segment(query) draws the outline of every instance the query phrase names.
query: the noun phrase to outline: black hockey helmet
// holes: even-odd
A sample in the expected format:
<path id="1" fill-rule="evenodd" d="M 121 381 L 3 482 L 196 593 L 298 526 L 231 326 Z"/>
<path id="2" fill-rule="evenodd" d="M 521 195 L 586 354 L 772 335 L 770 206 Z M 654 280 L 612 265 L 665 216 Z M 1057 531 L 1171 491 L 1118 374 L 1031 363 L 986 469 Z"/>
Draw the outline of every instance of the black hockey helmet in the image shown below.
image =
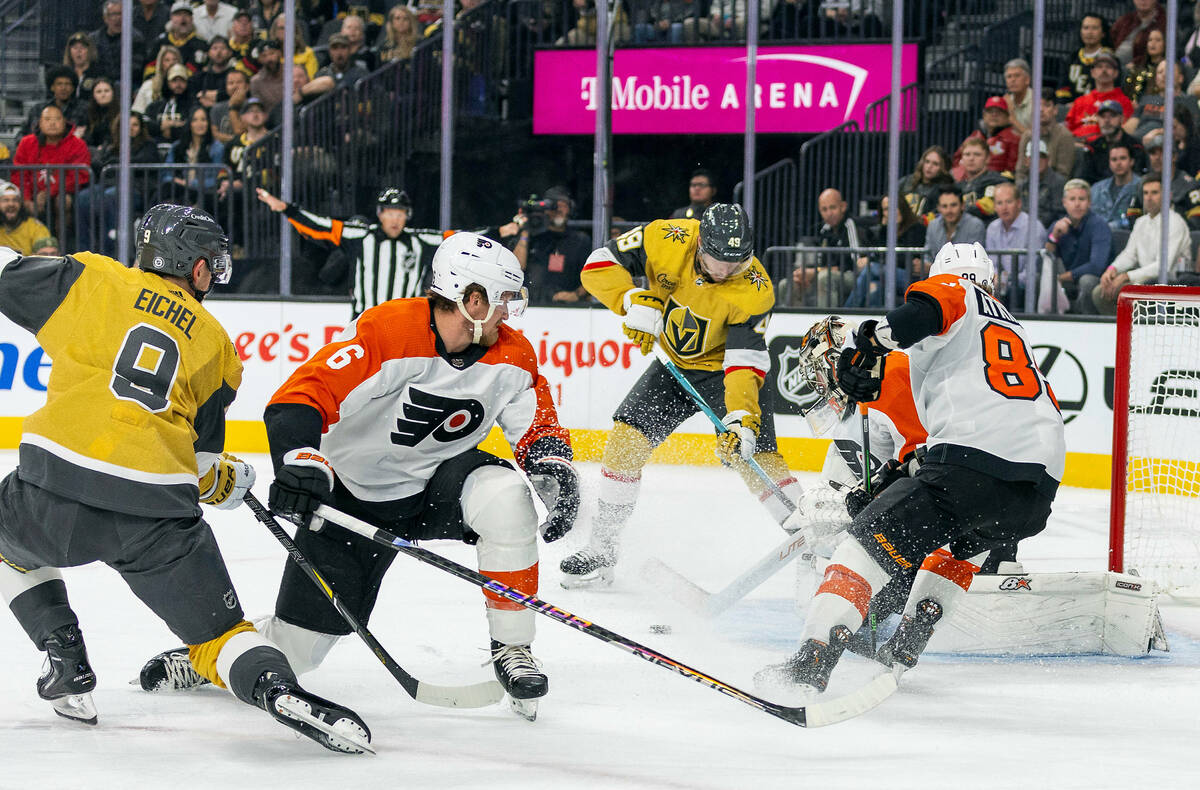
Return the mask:
<path id="1" fill-rule="evenodd" d="M 200 292 L 192 280 L 192 272 L 195 262 L 200 259 L 206 260 L 215 285 L 228 283 L 232 272 L 232 264 L 229 253 L 229 240 L 220 225 L 206 212 L 189 207 L 164 203 L 151 207 L 145 214 L 137 230 L 135 263 L 138 268 L 159 274 L 181 277 L 202 297 L 207 291 Z"/>
<path id="2" fill-rule="evenodd" d="M 406 210 L 411 214 L 412 208 L 412 203 L 406 191 L 395 188 L 386 188 L 378 194 L 376 202 L 377 210 L 389 208 L 398 208 Z"/>
<path id="3" fill-rule="evenodd" d="M 738 263 L 748 260 L 753 254 L 753 238 L 748 216 L 741 204 L 714 203 L 705 210 L 700 220 L 699 237 L 699 250 L 719 261 L 730 263 Z"/>

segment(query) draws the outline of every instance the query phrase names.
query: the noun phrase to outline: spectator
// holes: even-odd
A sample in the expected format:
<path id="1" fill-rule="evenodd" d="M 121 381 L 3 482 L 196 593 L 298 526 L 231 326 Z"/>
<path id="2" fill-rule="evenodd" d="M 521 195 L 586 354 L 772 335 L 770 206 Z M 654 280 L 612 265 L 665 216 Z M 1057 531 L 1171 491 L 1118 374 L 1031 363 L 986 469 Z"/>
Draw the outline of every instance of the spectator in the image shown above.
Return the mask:
<path id="1" fill-rule="evenodd" d="M 698 22 L 705 33 L 709 31 L 709 21 L 707 17 L 707 8 L 701 9 L 695 0 L 661 0 L 649 5 L 650 16 L 646 21 L 635 27 L 635 41 L 666 41 L 672 43 L 695 42 L 699 39 Z"/>
<path id="2" fill-rule="evenodd" d="M 1118 292 L 1127 284 L 1146 284 L 1158 281 L 1160 269 L 1162 209 L 1161 177 L 1150 174 L 1142 182 L 1142 202 L 1145 213 L 1135 222 L 1128 242 L 1106 270 L 1092 292 L 1092 300 L 1098 314 L 1115 315 Z M 1190 237 L 1183 217 L 1168 207 L 1166 213 L 1168 217 L 1168 280 L 1173 278 L 1184 271 L 1192 262 Z"/>
<path id="3" fill-rule="evenodd" d="M 1092 292 L 1113 255 L 1111 230 L 1101 217 L 1090 211 L 1090 188 L 1086 181 L 1073 179 L 1067 182 L 1063 197 L 1063 206 L 1067 214 L 1051 226 L 1045 245 L 1046 251 L 1056 256 L 1057 278 L 1073 305 L 1073 313 L 1095 314 L 1096 310 L 1091 298 Z"/>
<path id="4" fill-rule="evenodd" d="M 21 189 L 16 185 L 7 181 L 0 181 L 0 246 L 11 248 L 26 256 L 33 253 L 33 242 L 37 239 L 49 236 L 50 232 L 45 225 L 31 215 L 23 201 Z"/>
<path id="5" fill-rule="evenodd" d="M 517 243 L 513 251 L 525 269 L 531 304 L 572 303 L 588 300 L 587 291 L 580 284 L 580 274 L 592 247 L 590 238 L 581 232 L 569 229 L 566 225 L 574 205 L 569 194 L 563 187 L 552 187 L 544 192 L 543 199 L 555 205 L 541 214 L 521 213 L 525 218 Z"/>
<path id="6" fill-rule="evenodd" d="M 1093 184 L 1110 176 L 1108 153 L 1112 146 L 1120 144 L 1126 145 L 1132 153 L 1135 161 L 1135 166 L 1140 169 L 1146 165 L 1145 153 L 1141 143 L 1122 129 L 1123 106 L 1114 100 L 1105 100 L 1096 107 L 1095 115 L 1097 120 L 1098 135 L 1085 146 L 1077 162 L 1075 175 Z"/>
<path id="7" fill-rule="evenodd" d="M 922 154 L 913 172 L 902 179 L 899 184 L 899 194 L 907 202 L 914 213 L 927 226 L 936 216 L 937 197 L 942 189 L 955 183 L 949 172 L 949 158 L 942 147 L 935 145 L 927 148 Z"/>
<path id="8" fill-rule="evenodd" d="M 1033 107 L 1031 86 L 1031 69 L 1027 61 L 1018 57 L 1005 63 L 1004 76 L 1007 91 L 1004 97 L 1008 109 L 1013 130 L 1018 135 L 1024 135 L 1029 129 L 1032 118 Z"/>
<path id="9" fill-rule="evenodd" d="M 1040 104 L 1040 127 L 1041 141 L 1047 146 L 1050 167 L 1064 177 L 1069 177 L 1073 171 L 1077 149 L 1074 136 L 1057 120 L 1057 107 L 1054 97 L 1054 92 L 1048 86 L 1043 89 Z M 1028 178 L 1031 131 L 1022 135 L 1019 149 L 1020 153 L 1016 170 L 1018 180 Z"/>
<path id="10" fill-rule="evenodd" d="M 254 75 L 258 70 L 259 66 L 255 54 L 257 42 L 251 16 L 247 10 L 237 10 L 232 20 L 230 35 L 227 42 L 234 54 L 233 67 L 242 71 L 249 77 Z"/>
<path id="11" fill-rule="evenodd" d="M 382 190 L 376 200 L 376 222 L 353 220 L 343 221 L 310 213 L 295 204 L 288 204 L 262 189 L 255 190 L 258 198 L 274 212 L 284 212 L 295 229 L 303 236 L 331 243 L 345 251 L 346 257 L 354 259 L 353 312 L 355 317 L 365 310 L 389 299 L 420 296 L 430 284 L 432 254 L 443 239 L 440 231 L 411 229 L 407 227 L 412 205 L 406 192 L 396 188 Z M 330 275 L 322 272 L 323 280 Z"/>
<path id="12" fill-rule="evenodd" d="M 1156 129 L 1161 129 L 1165 102 L 1165 76 L 1169 66 L 1174 73 L 1175 85 L 1175 94 L 1174 99 L 1176 107 L 1185 106 L 1195 118 L 1200 118 L 1200 105 L 1195 96 L 1183 91 L 1184 75 L 1182 68 L 1179 64 L 1169 64 L 1163 60 L 1156 68 L 1155 77 L 1156 89 L 1154 93 L 1143 94 L 1139 100 L 1134 115 L 1124 123 L 1123 128 L 1145 145 L 1145 139 L 1148 134 Z"/>
<path id="13" fill-rule="evenodd" d="M 589 46 L 595 44 L 596 16 L 594 0 L 572 0 L 571 12 L 574 22 L 566 34 L 555 42 L 555 46 Z M 612 33 L 612 39 L 619 42 L 626 42 L 632 38 L 628 9 L 624 3 L 616 6 L 615 15 L 611 10 L 609 17 Z M 416 24 L 421 27 L 422 17 L 418 15 Z"/>
<path id="14" fill-rule="evenodd" d="M 267 113 L 262 100 L 252 95 L 243 102 L 240 115 L 244 131 L 225 147 L 225 162 L 232 174 L 222 173 L 219 177 L 218 198 L 223 200 L 235 195 L 244 188 L 247 180 L 258 170 L 265 170 L 261 162 L 251 160 L 246 152 L 257 142 L 267 135 L 266 123 Z"/>
<path id="15" fill-rule="evenodd" d="M 140 113 L 145 113 L 150 104 L 163 98 L 167 77 L 171 68 L 178 64 L 182 64 L 182 56 L 177 48 L 167 45 L 160 49 L 152 71 L 152 76 L 144 80 L 139 88 L 131 105 L 133 110 Z"/>
<path id="16" fill-rule="evenodd" d="M 190 71 L 182 64 L 175 64 L 168 72 L 166 84 L 167 88 L 162 98 L 150 104 L 145 114 L 152 137 L 165 142 L 173 142 L 178 139 L 178 135 L 187 125 L 192 106 L 196 103 L 190 92 Z"/>
<path id="17" fill-rule="evenodd" d="M 22 138 L 13 157 L 13 165 L 54 164 L 90 165 L 91 157 L 85 143 L 72 132 L 74 128 L 57 105 L 52 103 L 42 108 L 38 132 Z M 68 168 L 62 169 L 48 168 L 35 173 L 27 171 L 17 173 L 27 209 L 32 215 L 51 217 L 49 226 L 62 234 L 68 213 L 59 213 L 73 208 L 73 200 L 77 187 L 87 183 L 91 173 L 86 169 Z"/>
<path id="18" fill-rule="evenodd" d="M 310 98 L 322 95 L 339 88 L 351 86 L 359 80 L 367 76 L 368 72 L 356 61 L 352 61 L 350 44 L 345 35 L 341 33 L 335 33 L 330 37 L 329 44 L 330 63 L 317 71 L 315 78 L 300 89 L 301 97 Z"/>
<path id="19" fill-rule="evenodd" d="M 1134 164 L 1132 152 L 1127 144 L 1119 142 L 1108 148 L 1110 176 L 1095 183 L 1090 190 L 1092 210 L 1113 230 L 1129 228 L 1131 223 L 1127 212 L 1136 192 L 1140 191 L 1141 178 L 1133 173 Z"/>
<path id="20" fill-rule="evenodd" d="M 960 162 L 962 169 L 962 177 L 956 184 L 965 202 L 967 211 L 984 220 L 988 220 L 994 216 L 993 192 L 996 185 L 1011 180 L 1009 177 L 988 169 L 986 165 L 989 153 L 988 144 L 982 137 L 970 137 L 962 144 Z M 1015 150 L 1013 154 L 1015 160 Z"/>
<path id="21" fill-rule="evenodd" d="M 1067 116 L 1066 125 L 1075 136 L 1084 140 L 1089 140 L 1100 134 L 1096 114 L 1098 104 L 1112 99 L 1120 104 L 1122 116 L 1132 115 L 1133 105 L 1115 83 L 1118 75 L 1118 62 L 1111 53 L 1101 52 L 1094 57 L 1091 67 L 1091 74 L 1096 88 L 1073 102 Z"/>
<path id="22" fill-rule="evenodd" d="M 1060 86 L 1056 92 L 1056 98 L 1059 104 L 1070 104 L 1094 89 L 1095 85 L 1091 75 L 1091 70 L 1095 57 L 1102 52 L 1112 53 L 1109 43 L 1108 22 L 1098 14 L 1090 13 L 1084 15 L 1081 20 L 1079 33 L 1081 46 L 1068 61 Z"/>
<path id="23" fill-rule="evenodd" d="M 964 140 L 979 140 L 984 142 L 984 149 L 987 154 L 985 169 L 999 173 L 1011 173 L 1015 168 L 1017 161 L 1020 136 L 1013 128 L 1007 103 L 1004 97 L 992 96 L 986 101 L 980 126 Z M 961 165 L 963 146 L 962 144 L 953 156 L 951 174 L 959 181 L 966 180 L 965 176 L 966 170 Z"/>
<path id="24" fill-rule="evenodd" d="M 745 40 L 745 0 L 721 0 L 721 2 L 712 2 L 709 7 L 710 15 L 707 25 L 707 29 L 701 27 L 701 34 L 716 39 L 723 39 Z"/>
<path id="25" fill-rule="evenodd" d="M 307 43 L 302 25 L 296 24 L 294 32 L 294 46 L 292 62 L 304 66 L 310 79 L 314 78 L 320 65 L 314 50 Z M 278 14 L 272 21 L 267 38 L 268 42 L 273 41 L 277 43 L 282 54 L 285 33 L 286 19 L 282 14 Z M 282 96 L 282 88 L 279 95 Z"/>
<path id="26" fill-rule="evenodd" d="M 111 173 L 107 179 L 103 178 L 105 167 L 119 165 L 121 144 L 129 144 L 131 164 L 156 164 L 160 162 L 157 146 L 149 135 L 142 114 L 132 111 L 129 122 L 129 134 L 126 140 L 120 133 L 120 116 L 115 117 L 112 126 L 112 143 L 99 149 L 98 159 L 94 160 L 92 166 L 97 179 L 79 192 L 76 204 L 76 215 L 81 249 L 100 251 L 111 258 L 116 255 L 116 226 L 118 207 L 118 191 L 115 175 Z M 157 202 L 158 172 L 133 171 L 131 179 L 131 210 L 134 215 L 141 214 L 149 203 Z"/>
<path id="27" fill-rule="evenodd" d="M 191 77 L 190 91 L 199 103 L 206 108 L 211 108 L 218 102 L 228 99 L 225 89 L 225 78 L 227 73 L 233 69 L 231 62 L 234 54 L 225 37 L 217 35 L 209 43 L 205 67 L 201 71 Z"/>
<path id="28" fill-rule="evenodd" d="M 713 174 L 708 169 L 700 168 L 692 172 L 688 186 L 689 194 L 689 205 L 675 210 L 668 218 L 675 219 L 681 218 L 692 219 L 699 219 L 707 208 L 715 202 L 717 187 Z"/>
<path id="29" fill-rule="evenodd" d="M 76 97 L 77 78 L 73 70 L 65 66 L 56 66 L 47 70 L 46 83 L 49 98 L 48 102 L 37 104 L 29 113 L 25 123 L 21 129 L 18 138 L 37 132 L 42 109 L 49 104 L 58 107 L 70 125 L 83 124 L 86 118 L 86 102 Z"/>
<path id="30" fill-rule="evenodd" d="M 347 40 L 349 49 L 349 61 L 352 65 L 356 65 L 366 73 L 368 73 L 376 68 L 377 62 L 375 55 L 370 49 L 366 41 L 366 22 L 363 17 L 355 14 L 350 14 L 343 18 L 340 33 Z"/>
<path id="31" fill-rule="evenodd" d="M 102 74 L 107 76 L 115 82 L 120 79 L 120 43 L 122 27 L 122 3 L 118 0 L 104 0 L 102 11 L 103 26 L 89 34 L 97 50 L 96 61 Z M 138 28 L 134 27 L 132 31 L 132 48 L 131 79 L 136 80 L 144 65 L 146 44 L 144 36 Z"/>
<path id="32" fill-rule="evenodd" d="M 984 243 L 986 234 L 985 225 L 981 219 L 966 212 L 963 195 L 955 185 L 943 189 L 939 194 L 937 200 L 938 216 L 929 225 L 926 232 L 925 250 L 922 256 L 922 270 L 918 273 L 921 278 L 925 277 L 929 267 L 933 262 L 938 251 L 947 243 Z"/>
<path id="33" fill-rule="evenodd" d="M 1200 230 L 1200 191 L 1195 180 L 1185 171 L 1176 169 L 1173 174 L 1171 203 L 1180 214 L 1184 215 L 1192 228 Z M 1163 162 L 1162 135 L 1152 135 L 1146 145 L 1148 165 L 1142 176 L 1144 182 L 1147 176 L 1157 176 L 1161 179 Z M 1128 213 L 1130 223 L 1135 222 L 1143 213 L 1140 189 L 1129 206 Z"/>
<path id="34" fill-rule="evenodd" d="M 246 6 L 252 17 L 253 26 L 257 30 L 267 30 L 271 25 L 272 21 L 282 13 L 284 6 L 284 0 L 253 0 Z M 296 11 L 300 11 L 298 3 Z M 303 21 L 298 18 L 297 22 Z"/>
<path id="35" fill-rule="evenodd" d="M 90 95 L 92 85 L 97 77 L 106 76 L 97 61 L 97 49 L 89 36 L 86 32 L 81 31 L 71 34 L 64 50 L 62 65 L 73 70 L 76 77 L 75 98 L 85 101 Z"/>
<path id="36" fill-rule="evenodd" d="M 1192 24 L 1188 35 L 1178 37 L 1178 42 L 1180 61 L 1193 69 L 1200 65 L 1200 3 L 1194 3 L 1192 10 Z M 1185 29 L 1181 26 L 1181 32 Z"/>
<path id="37" fill-rule="evenodd" d="M 1068 179 L 1058 172 L 1049 167 L 1049 156 L 1047 143 L 1043 139 L 1039 144 L 1039 165 L 1038 218 L 1043 226 L 1049 226 L 1062 215 L 1062 207 L 1063 191 Z M 1030 179 L 1027 173 L 1018 183 L 1019 194 L 1024 205 L 1030 205 L 1029 190 Z M 1032 155 L 1032 145 L 1028 142 L 1024 153 L 1027 159 Z"/>
<path id="38" fill-rule="evenodd" d="M 859 257 L 865 263 L 865 256 L 862 252 L 820 253 L 815 268 L 810 269 L 802 265 L 793 272 L 793 282 L 807 293 L 814 280 L 816 284 L 815 305 L 822 308 L 835 308 L 843 304 L 855 287 Z M 823 221 L 818 231 L 817 246 L 826 248 L 864 247 L 867 239 L 859 230 L 856 221 L 848 216 L 848 206 L 840 192 L 834 188 L 828 188 L 818 195 L 818 209 Z"/>
<path id="39" fill-rule="evenodd" d="M 249 96 L 250 80 L 244 72 L 232 67 L 225 74 L 225 92 L 228 98 L 214 105 L 208 112 L 214 138 L 226 145 L 244 130 L 241 123 L 240 110 L 245 100 Z"/>
<path id="40" fill-rule="evenodd" d="M 1022 210 L 1022 202 L 1015 184 L 1003 183 L 995 187 L 995 204 L 997 218 L 986 227 L 984 246 L 996 264 L 1000 280 L 997 297 L 1011 309 L 1022 310 L 1025 303 L 1025 287 L 1027 280 L 1027 259 L 1025 255 L 1001 254 L 999 250 L 1026 250 L 1030 243 L 1029 231 L 1030 219 L 1028 213 Z M 1033 243 L 1039 248 L 1044 244 L 1046 233 L 1041 221 L 1033 220 L 1034 235 Z M 1018 273 L 1016 278 L 1013 277 L 1014 271 Z"/>
<path id="41" fill-rule="evenodd" d="M 886 263 L 886 255 L 872 252 L 868 257 L 866 266 L 858 274 L 854 289 L 844 306 L 850 308 L 881 307 L 884 303 L 884 267 Z M 897 247 L 908 247 L 923 248 L 925 244 L 925 226 L 906 201 L 898 201 L 900 218 L 897 234 Z M 911 281 L 912 271 L 919 268 L 921 257 L 904 254 L 896 255 L 896 275 L 897 303 L 902 302 L 904 293 Z M 890 217 L 888 197 L 884 196 L 880 202 L 880 224 L 873 229 L 869 241 L 872 247 L 887 247 L 887 228 Z"/>
<path id="42" fill-rule="evenodd" d="M 1176 171 L 1186 174 L 1192 174 L 1200 171 L 1200 142 L 1196 136 L 1195 121 L 1190 111 L 1185 106 L 1177 105 L 1174 110 L 1173 139 L 1174 149 L 1173 166 Z M 1144 140 L 1148 142 L 1163 137 L 1163 130 L 1159 129 L 1149 132 Z"/>
<path id="43" fill-rule="evenodd" d="M 94 150 L 111 143 L 113 120 L 119 116 L 120 110 L 113 84 L 107 77 L 100 77 L 94 81 L 86 115 L 86 127 L 81 131 L 77 126 L 76 133 L 82 132 L 82 136 L 87 145 Z"/>
<path id="44" fill-rule="evenodd" d="M 32 255 L 51 257 L 58 257 L 62 255 L 61 246 L 57 238 L 53 236 L 46 236 L 35 241 L 32 246 Z"/>
<path id="45" fill-rule="evenodd" d="M 283 63 L 282 45 L 274 40 L 269 38 L 263 45 L 259 52 L 260 69 L 250 81 L 250 92 L 253 97 L 259 99 L 268 112 L 282 102 L 283 92 L 282 61 Z"/>
<path id="46" fill-rule="evenodd" d="M 378 59 L 382 63 L 397 60 L 407 60 L 411 58 L 414 47 L 421 37 L 421 27 L 412 8 L 404 5 L 395 5 L 388 11 L 387 22 L 383 32 L 383 39 L 379 47 Z"/>
<path id="47" fill-rule="evenodd" d="M 171 14 L 169 0 L 138 0 L 139 4 L 133 15 L 132 23 L 134 30 L 141 34 L 145 47 L 142 59 L 149 61 L 156 58 L 160 47 L 158 40 L 169 22 Z"/>
<path id="48" fill-rule="evenodd" d="M 1133 0 L 1133 9 L 1118 19 L 1112 26 L 1112 40 L 1115 49 L 1114 53 L 1120 62 L 1124 64 L 1129 63 L 1144 49 L 1147 36 L 1152 28 L 1165 32 L 1166 22 L 1166 13 L 1157 0 Z"/>
<path id="49" fill-rule="evenodd" d="M 180 50 L 183 65 L 187 67 L 190 73 L 197 73 L 204 64 L 207 50 L 207 42 L 196 34 L 194 25 L 193 10 L 187 0 L 176 0 L 171 7 L 170 18 L 165 30 L 158 35 L 153 44 L 156 50 L 164 45 L 172 45 Z"/>
<path id="50" fill-rule="evenodd" d="M 224 145 L 214 138 L 206 109 L 198 104 L 190 112 L 188 126 L 180 132 L 178 140 L 172 145 L 165 162 L 178 165 L 223 164 Z M 178 168 L 171 171 L 165 180 L 168 185 L 172 203 L 191 205 L 216 215 L 215 197 L 218 184 L 218 172 L 216 168 Z"/>
<path id="51" fill-rule="evenodd" d="M 195 31 L 198 37 L 209 42 L 216 36 L 228 39 L 231 32 L 233 18 L 237 10 L 234 6 L 217 0 L 205 0 L 195 7 L 194 20 Z"/>
<path id="52" fill-rule="evenodd" d="M 1165 33 L 1161 30 L 1153 29 L 1148 32 L 1145 52 L 1127 66 L 1123 89 L 1132 102 L 1136 103 L 1144 94 L 1155 93 L 1158 89 L 1154 79 L 1155 72 L 1158 65 L 1166 62 L 1165 55 Z"/>

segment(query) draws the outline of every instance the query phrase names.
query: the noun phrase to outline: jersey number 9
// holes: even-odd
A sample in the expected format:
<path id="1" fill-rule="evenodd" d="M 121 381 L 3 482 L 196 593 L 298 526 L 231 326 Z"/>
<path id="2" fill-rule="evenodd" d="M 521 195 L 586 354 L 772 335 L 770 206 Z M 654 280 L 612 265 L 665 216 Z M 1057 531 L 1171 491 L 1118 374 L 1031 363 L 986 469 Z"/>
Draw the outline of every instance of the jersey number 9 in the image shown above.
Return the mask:
<path id="1" fill-rule="evenodd" d="M 164 411 L 171 405 L 169 397 L 178 371 L 180 356 L 178 345 L 173 338 L 156 328 L 146 324 L 139 324 L 128 332 L 114 363 L 110 390 L 120 399 L 136 402 L 155 414 Z"/>

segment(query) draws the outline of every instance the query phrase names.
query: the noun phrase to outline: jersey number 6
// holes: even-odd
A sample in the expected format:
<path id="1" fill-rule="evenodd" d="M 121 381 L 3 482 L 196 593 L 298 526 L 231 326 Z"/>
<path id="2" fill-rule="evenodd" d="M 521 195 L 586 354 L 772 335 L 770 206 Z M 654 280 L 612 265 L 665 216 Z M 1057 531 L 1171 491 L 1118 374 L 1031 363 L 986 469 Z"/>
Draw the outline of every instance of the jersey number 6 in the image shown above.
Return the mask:
<path id="1" fill-rule="evenodd" d="M 981 332 L 986 379 L 990 388 L 999 394 L 1010 399 L 1035 400 L 1042 392 L 1042 381 L 1031 354 L 1021 337 L 1009 327 L 990 321 Z"/>

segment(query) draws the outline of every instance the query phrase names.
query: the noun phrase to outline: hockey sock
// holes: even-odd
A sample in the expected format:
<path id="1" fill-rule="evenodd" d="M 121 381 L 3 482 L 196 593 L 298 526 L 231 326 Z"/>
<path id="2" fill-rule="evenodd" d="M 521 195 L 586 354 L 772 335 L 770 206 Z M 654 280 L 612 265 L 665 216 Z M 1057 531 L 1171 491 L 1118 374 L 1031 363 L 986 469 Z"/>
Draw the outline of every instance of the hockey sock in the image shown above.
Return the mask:
<path id="1" fill-rule="evenodd" d="M 197 673 L 221 688 L 227 687 L 222 678 L 228 676 L 220 672 L 221 658 L 228 645 L 237 635 L 248 632 L 261 639 L 250 622 L 242 620 L 216 638 L 203 643 L 188 646 L 189 659 Z M 237 650 L 229 654 L 227 665 L 233 661 L 232 657 L 236 656 Z"/>
<path id="2" fill-rule="evenodd" d="M 626 423 L 615 422 L 604 452 L 598 496 L 597 510 L 593 525 L 592 541 L 598 545 L 611 546 L 615 544 L 619 532 L 633 512 L 639 495 L 641 483 L 641 471 L 649 459 L 653 449 L 649 439 L 640 431 Z"/>
<path id="3" fill-rule="evenodd" d="M 808 612 L 803 633 L 805 640 L 810 638 L 826 641 L 832 628 L 838 625 L 843 625 L 855 632 L 866 617 L 874 591 L 881 590 L 891 578 L 866 551 L 854 539 L 847 539 L 835 550 L 826 569 L 824 579 L 818 588 Z"/>
<path id="4" fill-rule="evenodd" d="M 0 562 L 0 595 L 4 598 L 13 614 L 38 649 L 43 651 L 46 639 L 57 629 L 69 625 L 78 625 L 78 620 L 69 603 L 66 587 L 59 570 L 55 568 L 41 568 L 25 572 L 19 571 L 4 562 Z"/>
<path id="5" fill-rule="evenodd" d="M 976 562 L 983 560 L 986 554 L 981 554 L 968 560 L 957 560 L 946 548 L 939 548 L 925 558 L 917 574 L 905 606 L 904 614 L 911 616 L 919 602 L 926 599 L 933 599 L 941 605 L 944 617 L 957 603 L 970 587 L 973 576 L 981 569 Z"/>
<path id="6" fill-rule="evenodd" d="M 763 452 L 753 455 L 756 461 L 791 502 L 797 503 L 804 493 L 803 488 L 792 475 L 781 455 L 776 452 Z M 746 465 L 739 465 L 738 470 L 748 488 L 757 495 L 760 501 L 774 520 L 782 525 L 791 512 L 775 493 L 768 490 L 759 477 Z"/>

